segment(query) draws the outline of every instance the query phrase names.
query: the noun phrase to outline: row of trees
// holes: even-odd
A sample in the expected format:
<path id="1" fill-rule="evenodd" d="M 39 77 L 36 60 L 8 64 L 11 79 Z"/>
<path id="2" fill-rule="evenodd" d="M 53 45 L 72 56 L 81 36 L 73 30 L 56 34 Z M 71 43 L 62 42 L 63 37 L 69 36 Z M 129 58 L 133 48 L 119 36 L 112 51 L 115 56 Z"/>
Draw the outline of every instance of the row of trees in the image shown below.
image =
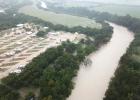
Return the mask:
<path id="1" fill-rule="evenodd" d="M 86 27 L 86 28 L 79 26 L 70 28 L 66 26 L 62 25 L 55 25 L 49 22 L 46 22 L 40 19 L 33 17 L 18 13 L 15 13 L 15 10 L 9 9 L 11 10 L 7 10 L 6 14 L 0 14 L 0 30 L 3 30 L 8 29 L 14 27 L 18 24 L 20 23 L 24 23 L 29 22 L 37 24 L 42 26 L 49 27 L 49 31 L 52 30 L 56 31 L 60 31 L 73 32 L 71 33 L 77 32 L 85 34 L 89 36 L 94 36 L 94 37 L 97 41 L 101 41 L 94 44 L 99 43 L 101 43 L 96 45 L 100 45 L 109 40 L 112 34 L 111 35 L 112 31 L 112 27 L 111 27 L 106 23 L 105 23 L 102 21 L 99 22 L 102 24 L 102 28 L 101 29 L 97 29 Z M 40 32 L 39 31 L 38 36 L 43 36 L 48 32 L 43 33 L 45 32 Z M 13 14 L 16 14 L 16 16 L 13 16 Z"/>
<path id="2" fill-rule="evenodd" d="M 106 93 L 106 98 L 105 96 L 104 100 L 140 100 L 140 63 L 139 59 L 134 57 L 135 56 L 140 57 L 140 53 L 139 49 L 140 43 L 140 33 L 135 33 L 135 38 L 130 47 L 128 51 L 127 50 L 127 54 L 123 56 L 120 63 L 120 67 L 117 70 L 115 74 L 115 77 L 113 77 L 111 82 L 110 83 L 109 89 L 108 89 Z"/>
<path id="3" fill-rule="evenodd" d="M 140 25 L 140 20 L 138 18 L 134 18 L 129 15 L 123 16 L 113 15 L 106 12 L 100 13 L 102 12 L 98 12 L 94 10 L 88 10 L 87 8 L 81 7 L 67 7 L 69 8 L 61 7 L 57 7 L 50 3 L 48 3 L 48 5 L 51 11 L 52 10 L 53 12 L 60 13 L 64 13 L 74 15 L 85 17 L 87 17 L 91 19 L 95 19 L 98 22 L 107 20 L 108 21 L 114 22 L 114 23 L 125 26 L 132 31 L 137 32 L 135 33 L 139 33 L 140 31 L 139 27 Z"/>

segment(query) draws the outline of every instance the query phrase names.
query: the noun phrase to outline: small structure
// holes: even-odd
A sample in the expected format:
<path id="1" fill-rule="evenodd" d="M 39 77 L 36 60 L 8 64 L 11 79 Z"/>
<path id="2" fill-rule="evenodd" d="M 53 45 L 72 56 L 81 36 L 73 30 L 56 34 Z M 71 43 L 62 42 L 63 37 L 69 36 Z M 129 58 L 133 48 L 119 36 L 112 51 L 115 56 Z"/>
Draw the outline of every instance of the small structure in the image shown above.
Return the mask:
<path id="1" fill-rule="evenodd" d="M 75 32 L 75 35 L 79 35 L 79 33 L 77 32 Z"/>
<path id="2" fill-rule="evenodd" d="M 22 51 L 22 48 L 16 48 L 14 51 L 16 52 L 14 53 L 18 53 Z"/>
<path id="3" fill-rule="evenodd" d="M 23 27 L 25 25 L 23 24 L 18 24 L 15 26 L 19 27 Z"/>
<path id="4" fill-rule="evenodd" d="M 44 27 L 44 29 L 48 29 L 50 27 Z"/>
<path id="5" fill-rule="evenodd" d="M 28 32 L 25 34 L 31 35 L 32 33 L 33 32 Z"/>
<path id="6" fill-rule="evenodd" d="M 49 32 L 48 35 L 57 36 L 61 33 L 59 32 Z"/>
<path id="7" fill-rule="evenodd" d="M 22 42 L 18 42 L 15 44 L 20 45 L 22 44 Z"/>
<path id="8" fill-rule="evenodd" d="M 19 69 L 17 69 L 10 72 L 11 73 L 17 73 L 17 74 L 21 73 L 21 70 Z"/>
<path id="9" fill-rule="evenodd" d="M 27 65 L 21 65 L 23 64 L 19 65 L 18 64 L 17 69 L 21 69 L 25 67 Z"/>
<path id="10" fill-rule="evenodd" d="M 36 34 L 32 34 L 31 37 L 36 37 Z"/>
<path id="11" fill-rule="evenodd" d="M 5 53 L 5 56 L 14 56 L 15 55 L 15 51 L 10 51 L 12 52 Z"/>

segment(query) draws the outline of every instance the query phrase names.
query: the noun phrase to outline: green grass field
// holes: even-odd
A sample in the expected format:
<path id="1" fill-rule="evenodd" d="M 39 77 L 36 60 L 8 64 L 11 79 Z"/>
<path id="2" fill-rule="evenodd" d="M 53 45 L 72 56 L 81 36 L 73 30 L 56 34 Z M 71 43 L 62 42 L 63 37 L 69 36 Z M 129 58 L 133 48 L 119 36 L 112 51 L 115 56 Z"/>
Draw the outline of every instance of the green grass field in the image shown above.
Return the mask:
<path id="1" fill-rule="evenodd" d="M 47 11 L 42 10 L 37 8 L 33 6 L 27 6 L 22 8 L 18 11 L 27 15 L 28 15 L 40 18 L 40 19 L 51 22 L 54 24 L 60 24 L 65 25 L 69 27 L 79 26 L 88 27 L 97 28 L 101 28 L 101 24 L 97 23 L 93 20 L 87 18 L 75 16 L 64 14 L 58 14 L 53 12 Z"/>
<path id="2" fill-rule="evenodd" d="M 115 14 L 123 16 L 128 14 L 134 17 L 139 18 L 140 18 L 140 6 L 133 6 L 119 5 L 111 5 L 107 4 L 109 5 L 105 4 L 107 5 L 100 4 L 100 5 L 93 8 L 94 10 L 102 12 L 108 12 L 112 14 Z"/>
<path id="3" fill-rule="evenodd" d="M 76 2 L 77 3 L 72 2 L 68 2 L 67 4 L 67 2 L 62 5 L 65 7 L 85 7 L 89 9 L 93 9 L 100 12 L 107 12 L 112 14 L 116 14 L 122 16 L 124 16 L 128 14 L 134 17 L 139 18 L 140 18 L 140 6 L 134 6 L 124 5 L 110 4 L 95 3 L 93 2 L 94 3 L 89 3 L 89 2 L 82 4 L 84 3 Z"/>

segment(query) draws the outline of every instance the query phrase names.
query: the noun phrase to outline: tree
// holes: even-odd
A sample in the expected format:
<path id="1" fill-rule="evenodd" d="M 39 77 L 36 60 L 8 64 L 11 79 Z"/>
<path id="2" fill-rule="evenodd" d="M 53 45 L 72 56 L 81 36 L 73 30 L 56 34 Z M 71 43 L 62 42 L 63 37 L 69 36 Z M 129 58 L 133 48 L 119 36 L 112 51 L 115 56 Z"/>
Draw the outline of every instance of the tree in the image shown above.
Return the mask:
<path id="1" fill-rule="evenodd" d="M 30 92 L 26 95 L 25 100 L 35 100 L 35 94 L 32 92 Z"/>

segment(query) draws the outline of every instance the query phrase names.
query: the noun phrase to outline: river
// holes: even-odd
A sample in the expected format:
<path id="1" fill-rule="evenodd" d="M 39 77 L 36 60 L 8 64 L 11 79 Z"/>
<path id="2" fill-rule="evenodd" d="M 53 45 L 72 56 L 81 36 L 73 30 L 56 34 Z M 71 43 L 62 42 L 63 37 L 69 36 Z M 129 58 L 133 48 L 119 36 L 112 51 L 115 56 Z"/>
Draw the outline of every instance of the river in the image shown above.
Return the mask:
<path id="1" fill-rule="evenodd" d="M 134 38 L 134 34 L 126 29 L 126 28 L 112 23 L 108 23 L 114 28 L 114 31 L 111 39 L 107 44 L 102 47 L 96 52 L 88 56 L 90 57 L 87 58 L 91 59 L 92 63 L 91 65 L 87 67 L 83 65 L 80 66 L 80 70 L 78 72 L 77 76 L 74 80 L 75 85 L 73 91 L 72 89 L 72 93 L 67 100 L 103 100 L 106 90 L 108 89 L 109 83 L 115 72 L 119 64 L 119 62 L 121 58 L 126 52 L 130 44 L 133 40 Z"/>
<path id="2" fill-rule="evenodd" d="M 40 1 L 41 3 L 41 7 L 45 9 L 47 9 L 48 8 L 46 4 L 44 3 L 46 2 Z"/>

